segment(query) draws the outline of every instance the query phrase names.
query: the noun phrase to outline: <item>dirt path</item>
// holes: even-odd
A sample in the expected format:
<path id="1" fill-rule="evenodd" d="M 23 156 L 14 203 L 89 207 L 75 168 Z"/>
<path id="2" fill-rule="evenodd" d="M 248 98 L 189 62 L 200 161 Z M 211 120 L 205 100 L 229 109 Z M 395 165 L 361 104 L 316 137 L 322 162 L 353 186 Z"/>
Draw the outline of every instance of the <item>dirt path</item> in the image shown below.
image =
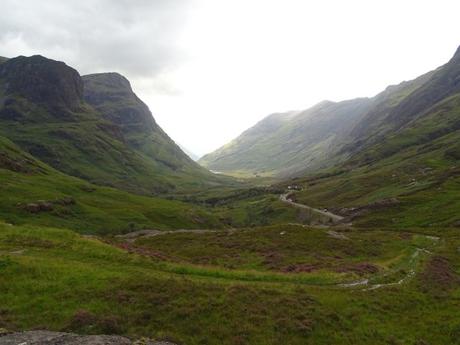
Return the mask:
<path id="1" fill-rule="evenodd" d="M 176 230 L 167 230 L 163 231 L 159 230 L 141 230 L 133 232 L 128 233 L 123 235 L 118 235 L 115 237 L 126 240 L 128 242 L 133 242 L 139 238 L 143 238 L 154 237 L 168 234 L 183 233 L 203 234 L 208 233 L 215 233 L 219 231 L 226 231 L 224 230 L 218 230 L 196 229 L 180 229 Z M 232 228 L 227 231 L 234 231 Z"/>
<path id="2" fill-rule="evenodd" d="M 302 204 L 293 201 L 288 197 L 294 192 L 288 192 L 280 195 L 280 200 L 294 207 L 295 207 L 308 210 L 321 215 L 328 218 L 332 220 L 333 223 L 337 223 L 343 220 L 345 218 L 327 211 L 325 211 L 318 209 Z"/>
<path id="3" fill-rule="evenodd" d="M 367 291 L 374 290 L 386 287 L 401 285 L 405 282 L 412 278 L 416 275 L 417 266 L 419 262 L 421 254 L 431 255 L 433 253 L 425 248 L 416 248 L 412 254 L 409 261 L 409 268 L 404 276 L 398 280 L 393 282 L 383 283 L 372 283 L 371 280 L 373 278 L 360 280 L 348 283 L 339 284 L 339 286 L 347 288 L 362 287 L 361 291 Z M 432 240 L 433 242 L 437 242 L 440 238 L 433 236 L 424 236 L 428 239 Z M 384 274 L 385 275 L 391 274 L 391 271 Z"/>
<path id="4" fill-rule="evenodd" d="M 395 281 L 391 282 L 380 283 L 372 282 L 379 278 L 391 275 L 394 271 L 389 271 L 379 276 L 343 283 L 328 285 L 329 287 L 333 286 L 343 288 L 359 288 L 364 291 L 374 290 L 390 286 L 401 285 L 408 280 L 415 276 L 421 254 L 431 255 L 431 252 L 425 248 L 416 248 L 409 260 L 409 268 L 404 276 Z M 117 236 L 116 237 L 130 243 L 134 242 L 139 238 L 145 238 L 177 233 L 184 233 L 201 234 L 223 232 L 223 231 L 232 232 L 237 231 L 237 229 L 224 229 L 220 230 L 198 229 L 179 229 L 177 230 L 141 230 Z M 342 221 L 343 217 L 335 214 L 292 201 L 289 197 L 292 191 L 284 194 L 280 195 L 280 200 L 294 207 L 310 210 L 330 219 L 335 223 Z M 333 238 L 343 240 L 350 240 L 350 238 L 343 234 L 329 229 L 326 233 Z M 439 241 L 438 237 L 424 235 L 433 242 Z M 293 223 L 288 223 L 291 225 L 297 225 L 305 227 L 312 227 L 310 226 Z M 329 226 L 322 225 L 327 229 Z"/>
<path id="5" fill-rule="evenodd" d="M 133 242 L 139 238 L 145 238 L 177 233 L 188 233 L 199 234 L 214 233 L 223 231 L 227 231 L 232 232 L 238 230 L 232 228 L 230 229 L 215 230 L 203 229 L 189 229 L 167 230 L 162 231 L 160 230 L 149 229 L 136 231 L 121 235 L 117 235 L 116 237 L 124 240 L 127 242 Z M 329 219 L 334 223 L 337 223 L 344 219 L 342 217 L 333 213 L 321 210 L 302 204 L 294 202 L 289 199 L 289 195 L 293 192 L 289 192 L 284 194 L 280 195 L 280 200 L 291 205 L 291 206 L 299 208 L 308 210 L 315 213 L 319 214 Z M 288 223 L 291 225 L 297 225 L 305 227 L 311 227 L 311 225 L 307 225 L 295 223 Z M 341 239 L 345 239 L 344 236 L 334 233 L 335 234 L 330 233 L 329 235 L 335 237 L 341 236 Z"/>

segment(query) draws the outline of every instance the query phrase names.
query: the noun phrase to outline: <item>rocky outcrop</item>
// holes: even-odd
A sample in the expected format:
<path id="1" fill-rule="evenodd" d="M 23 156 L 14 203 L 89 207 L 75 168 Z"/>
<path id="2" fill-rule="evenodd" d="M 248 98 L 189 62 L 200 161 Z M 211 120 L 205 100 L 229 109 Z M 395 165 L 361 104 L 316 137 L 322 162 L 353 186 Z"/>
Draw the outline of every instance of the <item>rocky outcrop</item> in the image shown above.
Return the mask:
<path id="1" fill-rule="evenodd" d="M 13 333 L 0 336 L 0 345 L 16 345 L 20 344 L 29 345 L 174 345 L 173 343 L 160 341 L 156 341 L 148 339 L 132 340 L 126 337 L 111 335 L 79 335 L 70 333 L 43 331 L 26 331 L 28 332 Z"/>
<path id="2" fill-rule="evenodd" d="M 366 214 L 371 211 L 386 208 L 397 206 L 401 203 L 399 199 L 395 198 L 389 198 L 383 199 L 364 205 L 355 207 L 346 208 L 348 207 L 338 208 L 331 208 L 331 211 L 345 217 L 346 221 L 350 221 L 358 217 Z"/>
<path id="3" fill-rule="evenodd" d="M 82 77 L 84 84 L 84 99 L 97 110 L 107 119 L 120 126 L 126 134 L 133 132 L 137 133 L 142 132 L 149 133 L 153 130 L 159 130 L 159 126 L 156 123 L 147 105 L 140 100 L 133 91 L 129 81 L 123 76 L 117 73 L 103 73 L 87 75 Z"/>
<path id="4" fill-rule="evenodd" d="M 197 170 L 201 168 L 186 155 L 177 145 L 161 128 L 156 122 L 149 108 L 134 92 L 129 81 L 125 77 L 118 73 L 111 72 L 86 75 L 82 77 L 84 84 L 84 100 L 96 110 L 104 119 L 109 121 L 120 129 L 126 144 L 132 149 L 141 151 L 145 155 L 154 159 L 160 164 L 174 171 L 186 167 Z"/>
<path id="5" fill-rule="evenodd" d="M 11 157 L 8 153 L 4 152 L 0 152 L 0 169 L 5 169 L 16 172 L 27 173 L 31 173 L 38 170 L 38 168 L 33 160 L 23 157 L 20 158 L 16 157 Z"/>
<path id="6" fill-rule="evenodd" d="M 39 55 L 28 57 L 21 56 L 8 60 L 0 65 L 0 77 L 5 83 L 5 89 L 4 91 L 7 96 L 19 96 L 24 98 L 31 102 L 44 106 L 49 110 L 61 114 L 63 110 L 77 110 L 81 105 L 83 98 L 83 82 L 78 72 L 64 63 L 45 58 Z"/>
<path id="7" fill-rule="evenodd" d="M 17 206 L 22 209 L 30 213 L 33 213 L 48 212 L 52 211 L 56 205 L 64 206 L 68 206 L 75 205 L 75 202 L 76 203 L 74 199 L 70 197 L 65 197 L 61 199 L 52 200 L 50 201 L 40 200 L 36 202 L 24 204 L 18 204 Z"/>
<path id="8" fill-rule="evenodd" d="M 140 194 L 149 195 L 170 192 L 177 188 L 195 190 L 198 184 L 204 186 L 215 186 L 221 179 L 193 162 L 156 123 L 148 107 L 135 95 L 127 79 L 116 73 L 106 73 L 88 76 L 83 79 L 77 71 L 62 62 L 54 61 L 38 55 L 30 57 L 22 56 L 8 60 L 0 65 L 0 134 L 34 157 L 62 172 L 100 185 L 109 186 Z M 23 168 L 3 155 L 0 159 L 0 167 L 16 171 Z M 31 205 L 30 212 L 43 212 L 41 208 Z"/>

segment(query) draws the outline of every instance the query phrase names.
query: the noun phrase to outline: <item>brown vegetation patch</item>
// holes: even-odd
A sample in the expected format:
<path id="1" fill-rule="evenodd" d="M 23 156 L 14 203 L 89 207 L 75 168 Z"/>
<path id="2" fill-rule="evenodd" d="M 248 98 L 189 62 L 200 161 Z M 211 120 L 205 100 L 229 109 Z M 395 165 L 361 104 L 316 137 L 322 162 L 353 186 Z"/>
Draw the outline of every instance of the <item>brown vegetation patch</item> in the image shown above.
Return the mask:
<path id="1" fill-rule="evenodd" d="M 30 213 L 36 213 L 52 211 L 54 207 L 52 203 L 44 201 L 37 201 L 39 202 L 24 204 L 26 205 L 20 204 L 19 207 Z"/>
<path id="2" fill-rule="evenodd" d="M 274 269 L 279 266 L 283 258 L 283 256 L 279 253 L 272 251 L 268 252 L 263 254 L 264 258 L 263 264 L 269 268 L 272 269 Z"/>
<path id="3" fill-rule="evenodd" d="M 172 260 L 169 257 L 157 251 L 155 251 L 151 249 L 143 247 L 135 246 L 130 243 L 123 242 L 125 243 L 116 243 L 114 244 L 115 246 L 128 252 L 129 253 L 134 253 L 139 255 L 146 256 L 152 258 L 156 258 L 162 260 Z M 108 244 L 112 244 L 114 243 L 110 243 Z"/>
<path id="4" fill-rule="evenodd" d="M 344 266 L 342 266 L 336 269 L 336 271 L 340 273 L 345 273 L 350 272 L 355 273 L 359 275 L 363 275 L 371 273 L 376 273 L 379 271 L 379 267 L 373 264 L 369 263 L 360 263 L 356 264 Z"/>
<path id="5" fill-rule="evenodd" d="M 43 239 L 38 237 L 23 235 L 8 235 L 4 241 L 5 243 L 22 247 L 46 248 L 50 248 L 55 247 L 55 243 L 49 240 Z"/>
<path id="6" fill-rule="evenodd" d="M 64 197 L 64 198 L 53 200 L 41 200 L 31 203 L 24 204 L 20 203 L 16 206 L 30 213 L 34 213 L 47 212 L 53 211 L 56 205 L 61 206 L 71 206 L 76 204 L 76 200 L 71 197 Z"/>
<path id="7" fill-rule="evenodd" d="M 378 200 L 369 204 L 360 206 L 348 208 L 344 207 L 345 208 L 334 208 L 329 211 L 347 218 L 346 221 L 354 220 L 355 218 L 366 214 L 372 211 L 387 208 L 393 207 L 398 205 L 401 203 L 399 199 L 395 198 L 389 198 L 385 199 Z"/>
<path id="8" fill-rule="evenodd" d="M 458 274 L 453 270 L 449 261 L 447 258 L 440 256 L 433 256 L 428 262 L 423 272 L 420 276 L 420 280 L 422 284 L 424 290 L 442 291 L 446 291 L 460 285 L 460 278 Z"/>
<path id="9" fill-rule="evenodd" d="M 308 273 L 312 272 L 321 268 L 322 267 L 318 264 L 293 264 L 285 267 L 281 269 L 282 272 L 287 273 Z"/>
<path id="10" fill-rule="evenodd" d="M 88 332 L 95 330 L 108 334 L 116 334 L 120 333 L 120 321 L 117 315 L 108 315 L 102 316 L 96 315 L 86 310 L 82 309 L 79 310 L 73 315 L 68 324 L 64 329 L 73 331 Z"/>
<path id="11" fill-rule="evenodd" d="M 0 331 L 0 335 L 4 334 L 6 334 L 9 332 L 6 330 L 10 330 L 15 328 L 13 324 L 13 322 L 10 316 L 9 315 L 8 310 L 4 309 L 0 309 L 0 330 L 2 330 L 4 331 Z"/>
<path id="12" fill-rule="evenodd" d="M 6 169 L 11 171 L 23 173 L 31 173 L 35 170 L 31 168 L 33 165 L 33 161 L 28 159 L 17 160 L 10 157 L 5 153 L 4 152 L 0 152 L 0 168 Z"/>
<path id="13" fill-rule="evenodd" d="M 411 240 L 413 238 L 413 234 L 405 232 L 401 232 L 400 234 L 399 232 L 399 237 L 404 240 Z"/>

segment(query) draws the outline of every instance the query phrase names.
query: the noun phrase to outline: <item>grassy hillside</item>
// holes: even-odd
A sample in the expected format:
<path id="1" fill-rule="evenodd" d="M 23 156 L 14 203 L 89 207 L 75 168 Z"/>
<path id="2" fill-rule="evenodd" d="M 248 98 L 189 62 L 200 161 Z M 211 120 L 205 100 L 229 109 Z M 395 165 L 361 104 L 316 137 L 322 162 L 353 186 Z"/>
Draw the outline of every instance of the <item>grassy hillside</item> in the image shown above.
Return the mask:
<path id="1" fill-rule="evenodd" d="M 0 66 L 0 134 L 7 137 L 29 153 L 60 171 L 96 184 L 114 187 L 139 194 L 152 195 L 170 192 L 178 193 L 183 191 L 192 192 L 197 189 L 221 185 L 231 182 L 222 177 L 216 176 L 199 167 L 186 156 L 166 135 L 155 123 L 150 113 L 143 103 L 131 92 L 128 104 L 123 104 L 123 99 L 105 100 L 99 111 L 84 101 L 84 86 L 78 72 L 62 63 L 37 56 L 28 58 L 22 57 L 11 59 Z M 130 111 L 131 107 L 144 106 L 141 120 L 150 121 L 152 126 L 135 126 L 128 129 L 121 121 L 130 122 L 140 114 Z M 117 115 L 120 121 L 116 121 Z"/>
<path id="2" fill-rule="evenodd" d="M 182 202 L 135 195 L 115 189 L 93 185 L 81 179 L 70 177 L 47 166 L 21 150 L 7 139 L 0 137 L 0 196 L 0 219 L 13 224 L 35 224 L 70 228 L 82 233 L 98 234 L 109 233 L 119 233 L 144 228 L 170 229 L 177 228 L 214 228 L 222 226 L 215 216 L 203 208 Z"/>
<path id="3" fill-rule="evenodd" d="M 299 179 L 295 182 L 303 186 L 303 190 L 296 195 L 299 201 L 318 207 L 327 207 L 345 215 L 359 216 L 355 223 L 370 226 L 395 226 L 403 228 L 410 226 L 460 226 L 460 201 L 457 194 L 460 189 L 460 174 L 459 170 L 460 154 L 460 94 L 456 94 L 433 106 L 425 116 L 410 127 L 392 135 L 354 156 L 342 166 L 320 175 Z"/>
<path id="4" fill-rule="evenodd" d="M 275 114 L 269 116 L 228 144 L 214 152 L 204 156 L 198 162 L 210 169 L 234 175 L 253 176 L 277 176 L 290 175 L 303 171 L 308 167 L 312 169 L 318 169 L 332 163 L 324 160 L 338 150 L 338 145 L 349 133 L 353 126 L 364 114 L 371 102 L 367 99 L 358 99 L 339 103 L 329 102 L 323 102 L 306 111 Z"/>
<path id="5" fill-rule="evenodd" d="M 83 76 L 85 101 L 94 107 L 103 117 L 119 126 L 127 145 L 138 152 L 157 163 L 155 170 L 157 174 L 169 175 L 169 181 L 176 186 L 189 184 L 191 188 L 208 187 L 222 185 L 225 178 L 211 173 L 197 164 L 184 153 L 180 148 L 157 124 L 148 108 L 135 94 L 132 90 L 129 81 L 118 73 L 103 73 Z"/>
<path id="6" fill-rule="evenodd" d="M 201 159 L 200 163 L 211 169 L 236 175 L 241 174 L 251 175 L 255 174 L 281 177 L 305 175 L 328 169 L 369 148 L 375 144 L 384 143 L 403 130 L 413 128 L 431 112 L 431 108 L 457 94 L 460 90 L 458 81 L 460 74 L 460 49 L 448 63 L 411 81 L 388 87 L 385 91 L 370 99 L 358 99 L 336 103 L 324 102 L 303 112 L 271 115 L 230 143 Z M 442 122 L 444 118 L 437 118 Z"/>

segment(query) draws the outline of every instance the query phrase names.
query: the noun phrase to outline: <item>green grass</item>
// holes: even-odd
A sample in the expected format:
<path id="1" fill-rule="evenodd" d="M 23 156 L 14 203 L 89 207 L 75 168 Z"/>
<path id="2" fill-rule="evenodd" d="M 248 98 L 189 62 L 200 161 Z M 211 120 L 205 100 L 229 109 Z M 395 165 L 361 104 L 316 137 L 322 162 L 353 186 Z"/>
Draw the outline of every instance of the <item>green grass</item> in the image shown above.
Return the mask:
<path id="1" fill-rule="evenodd" d="M 233 201 L 227 204 L 215 207 L 211 210 L 226 224 L 232 227 L 240 227 L 257 226 L 273 224 L 280 224 L 292 222 L 299 223 L 307 223 L 309 219 L 302 211 L 289 206 L 279 200 L 279 194 L 266 194 L 255 197 L 250 197 L 246 199 Z"/>
<path id="2" fill-rule="evenodd" d="M 394 126 L 395 119 L 387 118 L 388 114 L 406 100 L 420 88 L 429 83 L 430 79 L 434 74 L 443 72 L 441 67 L 439 70 L 427 73 L 413 80 L 390 86 L 373 98 L 359 98 L 338 102 L 324 101 L 306 110 L 299 112 L 276 113 L 268 116 L 244 132 L 237 138 L 217 150 L 202 157 L 199 162 L 208 168 L 240 177 L 267 176 L 283 178 L 321 171 L 335 166 L 349 159 L 349 149 L 366 141 L 372 142 L 373 139 L 380 137 L 381 133 L 397 129 L 401 126 Z M 397 118 L 405 118 L 403 113 Z"/>
<path id="3" fill-rule="evenodd" d="M 331 155 L 337 148 L 336 144 L 349 129 L 355 118 L 359 118 L 369 107 L 370 100 L 362 98 L 336 103 L 326 101 L 320 103 L 309 109 L 299 112 L 291 112 L 269 115 L 235 139 L 217 150 L 202 157 L 198 162 L 210 169 L 238 177 L 280 177 L 304 171 L 306 166 L 317 169 L 326 164 L 332 165 Z"/>
<path id="4" fill-rule="evenodd" d="M 458 167 L 460 156 L 459 145 L 460 135 L 458 131 L 453 130 L 458 112 L 459 95 L 448 100 L 416 126 L 387 139 L 384 143 L 377 144 L 354 158 L 344 167 L 335 169 L 336 173 L 332 173 L 302 178 L 294 182 L 303 185 L 303 191 L 296 194 L 298 201 L 319 208 L 325 207 L 335 209 L 365 206 L 384 199 L 397 198 L 400 203 L 389 207 L 371 209 L 353 222 L 357 225 L 398 227 L 402 229 L 413 226 L 450 226 L 459 221 L 460 201 L 457 196 L 459 188 L 460 178 Z M 444 122 L 437 123 L 440 116 L 444 118 Z"/>
<path id="5" fill-rule="evenodd" d="M 13 224 L 33 224 L 69 228 L 84 233 L 112 234 L 142 229 L 209 228 L 236 227 L 277 223 L 306 221 L 301 212 L 278 201 L 278 190 L 271 191 L 265 188 L 255 188 L 243 190 L 233 188 L 229 185 L 225 188 L 214 187 L 209 189 L 202 189 L 200 193 L 180 196 L 176 195 L 167 200 L 156 197 L 149 197 L 133 194 L 109 187 L 103 187 L 89 183 L 81 179 L 66 175 L 39 161 L 5 138 L 0 137 L 0 194 L 0 217 Z M 53 202 L 53 209 L 33 214 L 25 209 L 25 205 L 42 202 Z M 73 200 L 72 204 L 62 204 L 61 200 Z M 245 184 L 250 187 L 251 181 Z"/>
<path id="6" fill-rule="evenodd" d="M 429 259 L 417 270 L 417 276 L 403 285 L 371 291 L 305 285 L 301 279 L 279 282 L 247 275 L 243 278 L 238 271 L 221 270 L 218 274 L 202 274 L 200 266 L 178 265 L 174 268 L 139 256 L 127 253 L 96 240 L 83 238 L 70 231 L 32 226 L 9 226 L 0 224 L 0 326 L 13 330 L 39 328 L 87 333 L 115 333 L 135 337 L 147 336 L 191 344 L 389 344 L 416 344 L 422 341 L 439 344 L 455 344 L 460 323 L 457 311 L 460 301 L 460 285 L 452 280 L 445 282 L 442 275 L 432 272 Z M 460 266 L 455 258 L 460 241 L 456 233 L 438 229 L 444 237 L 433 255 L 441 256 L 447 260 L 447 268 L 452 275 L 460 274 Z"/>
<path id="7" fill-rule="evenodd" d="M 222 223 L 206 209 L 200 206 L 177 201 L 136 195 L 111 188 L 93 185 L 83 180 L 65 175 L 36 160 L 5 139 L 0 139 L 0 178 L 1 182 L 0 187 L 0 217 L 8 222 L 16 224 L 32 224 L 70 228 L 82 233 L 103 234 L 126 232 L 144 228 L 163 229 L 186 228 L 222 228 Z M 53 210 L 33 213 L 23 207 L 32 203 L 37 203 L 41 201 L 53 202 Z M 72 199 L 74 203 L 62 204 L 60 200 Z"/>
<path id="8" fill-rule="evenodd" d="M 347 239 L 334 238 L 328 233 L 329 229 L 313 228 L 308 228 L 298 225 L 273 225 L 273 226 L 203 234 L 183 233 L 171 234 L 147 238 L 139 238 L 134 245 L 153 250 L 176 262 L 223 267 L 230 269 L 239 269 L 258 270 L 266 272 L 295 271 L 295 268 L 305 267 L 305 271 L 317 272 L 322 271 L 340 272 L 352 275 L 370 275 L 365 270 L 359 272 L 359 264 L 367 263 L 383 269 L 385 262 L 399 255 L 413 247 L 413 239 L 411 234 L 380 231 L 354 231 L 348 229 L 334 230 L 344 235 Z"/>
<path id="9" fill-rule="evenodd" d="M 1 79 L 0 84 L 0 98 L 5 98 L 0 109 L 0 135 L 6 137 L 41 161 L 68 175 L 81 178 L 95 184 L 112 187 L 130 192 L 149 196 L 170 193 L 192 193 L 207 188 L 238 185 L 237 181 L 228 177 L 215 175 L 204 169 L 188 158 L 154 121 L 148 108 L 131 92 L 127 94 L 115 93 L 121 98 L 115 99 L 109 95 L 102 109 L 93 107 L 81 100 L 76 100 L 79 109 L 67 109 L 63 104 L 58 111 L 48 104 L 51 100 L 41 103 L 32 101 L 18 90 L 16 94 L 7 94 L 6 80 Z M 37 67 L 37 78 L 46 77 L 46 66 L 51 68 L 55 62 L 42 58 L 41 65 Z M 110 116 L 125 118 L 135 117 L 128 122 L 138 125 L 131 131 Z M 19 62 L 15 59 L 11 59 L 11 65 Z M 72 81 L 62 79 L 63 84 Z M 66 78 L 59 74 L 58 78 Z"/>
<path id="10" fill-rule="evenodd" d="M 423 117 L 406 129 L 375 142 L 343 164 L 320 174 L 268 186 L 275 181 L 268 177 L 259 177 L 245 182 L 183 166 L 166 136 L 134 130 L 134 123 L 127 123 L 124 142 L 109 121 L 101 119 L 94 109 L 84 104 L 79 111 L 66 113 L 66 121 L 54 118 L 46 109 L 18 97 L 12 106 L 22 117 L 22 123 L 3 119 L 1 132 L 13 141 L 0 136 L 0 229 L 0 327 L 12 330 L 45 329 L 89 333 L 121 334 L 136 338 L 144 336 L 187 344 L 405 344 L 460 344 L 460 239 L 458 228 L 460 219 L 459 124 L 460 95 L 454 95 L 436 105 Z M 315 222 L 311 215 L 278 200 L 289 184 L 300 184 L 304 189 L 295 194 L 297 201 L 318 208 L 329 208 L 334 212 L 344 212 L 343 208 L 361 207 L 365 210 L 353 222 L 354 226 L 313 228 L 305 225 Z M 172 233 L 128 243 L 113 235 L 141 229 L 182 229 L 221 229 L 203 234 Z M 388 94 L 387 105 L 397 107 L 418 88 L 419 83 L 407 83 Z M 128 102 L 102 103 L 106 117 L 115 116 L 118 110 L 135 106 L 138 100 L 133 98 Z M 331 139 L 326 137 L 320 144 L 309 147 L 309 154 L 319 155 L 325 146 L 330 147 Z M 395 197 L 398 202 L 380 208 L 378 202 Z M 368 285 L 342 286 L 368 278 Z M 281 138 L 295 139 L 289 132 L 292 127 L 281 133 Z M 273 171 L 256 169 L 260 176 L 271 175 Z M 34 204 L 46 207 L 36 213 Z M 169 196 L 167 201 L 151 194 Z M 97 235 L 102 237 L 83 236 L 77 233 Z M 302 166 L 304 159 L 294 159 Z M 283 169 L 286 162 L 277 160 Z"/>

